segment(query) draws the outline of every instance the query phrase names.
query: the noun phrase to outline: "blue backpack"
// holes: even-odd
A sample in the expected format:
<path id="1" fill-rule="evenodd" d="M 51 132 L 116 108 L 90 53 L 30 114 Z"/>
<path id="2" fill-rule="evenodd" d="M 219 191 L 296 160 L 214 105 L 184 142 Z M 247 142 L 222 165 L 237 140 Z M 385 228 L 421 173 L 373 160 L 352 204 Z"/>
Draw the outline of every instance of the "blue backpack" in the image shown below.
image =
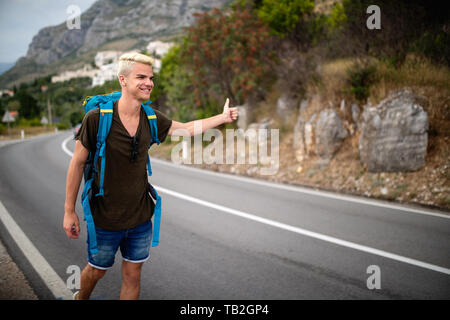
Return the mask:
<path id="1" fill-rule="evenodd" d="M 94 180 L 94 173 L 100 171 L 100 182 L 99 191 L 95 196 L 104 196 L 103 184 L 104 182 L 105 158 L 105 151 L 106 141 L 111 127 L 113 116 L 113 103 L 121 98 L 121 92 L 114 92 L 109 94 L 87 97 L 83 103 L 85 113 L 93 109 L 100 108 L 99 123 L 95 153 L 90 152 L 84 170 L 84 176 L 85 184 L 81 198 L 84 214 L 84 219 L 87 223 L 88 239 L 88 248 L 91 254 L 93 255 L 98 253 L 95 228 L 90 205 L 92 197 L 92 184 Z M 148 185 L 148 191 L 152 197 L 156 202 L 154 212 L 154 218 L 152 246 L 157 246 L 159 243 L 159 233 L 161 217 L 161 198 L 150 183 Z M 150 125 L 151 133 L 151 139 L 148 148 L 154 143 L 160 144 L 157 132 L 157 119 L 154 110 L 149 106 L 152 101 L 148 101 L 141 105 L 147 116 Z M 148 177 L 152 175 L 150 160 L 149 154 L 147 160 Z M 98 158 L 101 158 L 100 168 L 97 168 Z"/>

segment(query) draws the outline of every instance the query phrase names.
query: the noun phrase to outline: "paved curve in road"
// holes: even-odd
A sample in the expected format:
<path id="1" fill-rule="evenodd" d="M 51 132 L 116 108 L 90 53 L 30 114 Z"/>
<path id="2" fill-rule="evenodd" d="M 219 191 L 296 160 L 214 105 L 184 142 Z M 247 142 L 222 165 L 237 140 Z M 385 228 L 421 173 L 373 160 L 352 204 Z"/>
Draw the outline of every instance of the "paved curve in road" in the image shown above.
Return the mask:
<path id="1" fill-rule="evenodd" d="M 163 213 L 159 247 L 151 249 L 151 258 L 143 267 L 141 299 L 450 299 L 450 221 L 448 213 L 395 205 L 353 197 L 341 196 L 294 187 L 289 187 L 192 169 L 154 160 L 152 164 L 153 174 L 151 180 L 163 198 Z M 64 283 L 68 277 L 67 268 L 72 265 L 83 267 L 86 263 L 86 233 L 84 221 L 80 240 L 67 239 L 62 227 L 66 173 L 74 143 L 69 133 L 65 132 L 4 146 L 0 150 L 0 200 L 15 222 Z M 0 227 L 1 237 L 41 298 L 53 298 L 52 293 L 15 242 L 13 237 L 3 223 Z M 120 289 L 120 252 L 115 265 L 99 283 L 93 294 L 93 299 L 118 299 Z M 368 289 L 367 283 L 372 274 L 367 271 L 370 266 L 378 266 L 380 273 L 380 289 Z M 83 214 L 79 201 L 77 211 L 81 219 Z"/>

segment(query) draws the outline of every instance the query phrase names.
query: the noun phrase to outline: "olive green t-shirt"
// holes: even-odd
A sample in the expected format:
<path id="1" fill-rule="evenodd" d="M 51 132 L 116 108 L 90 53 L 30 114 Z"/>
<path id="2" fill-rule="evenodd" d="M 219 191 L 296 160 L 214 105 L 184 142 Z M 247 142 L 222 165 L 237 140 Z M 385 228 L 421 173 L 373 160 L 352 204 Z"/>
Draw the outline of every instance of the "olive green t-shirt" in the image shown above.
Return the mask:
<path id="1" fill-rule="evenodd" d="M 137 156 L 134 161 L 130 160 L 132 149 L 133 138 L 128 132 L 122 123 L 118 114 L 117 102 L 114 102 L 113 117 L 110 131 L 106 141 L 105 155 L 104 196 L 95 197 L 99 190 L 100 172 L 95 173 L 93 185 L 93 195 L 91 205 L 91 209 L 95 225 L 101 228 L 109 230 L 122 230 L 132 228 L 151 219 L 155 205 L 147 189 L 148 178 L 147 169 L 147 153 L 151 135 L 150 128 L 145 111 L 141 107 L 140 119 L 136 133 L 139 139 Z M 99 120 L 99 108 L 87 112 L 84 118 L 78 134 L 75 139 L 79 140 L 90 152 L 95 153 L 96 147 L 96 142 Z M 165 140 L 172 122 L 166 115 L 154 109 L 157 119 L 158 137 L 161 143 Z M 100 168 L 100 157 L 96 168 Z"/>

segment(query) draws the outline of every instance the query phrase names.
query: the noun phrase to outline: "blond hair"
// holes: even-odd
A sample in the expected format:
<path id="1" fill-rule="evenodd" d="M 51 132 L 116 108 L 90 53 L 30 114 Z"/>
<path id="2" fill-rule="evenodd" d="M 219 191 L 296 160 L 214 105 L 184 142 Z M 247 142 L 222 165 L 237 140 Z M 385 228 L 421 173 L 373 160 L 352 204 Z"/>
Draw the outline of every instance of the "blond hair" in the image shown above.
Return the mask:
<path id="1" fill-rule="evenodd" d="M 152 66 L 154 61 L 152 57 L 136 52 L 127 52 L 120 56 L 118 65 L 118 69 L 117 76 L 121 75 L 125 75 L 126 76 L 130 73 L 133 66 L 136 62 L 138 63 L 142 63 L 147 65 Z"/>

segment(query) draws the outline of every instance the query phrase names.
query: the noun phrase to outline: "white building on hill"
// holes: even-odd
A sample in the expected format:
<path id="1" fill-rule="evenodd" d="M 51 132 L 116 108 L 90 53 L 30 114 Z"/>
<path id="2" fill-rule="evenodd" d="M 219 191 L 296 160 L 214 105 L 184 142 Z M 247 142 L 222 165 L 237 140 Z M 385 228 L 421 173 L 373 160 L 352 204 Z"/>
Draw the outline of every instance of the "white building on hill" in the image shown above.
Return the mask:
<path id="1" fill-rule="evenodd" d="M 107 81 L 114 80 L 118 79 L 117 78 L 118 63 L 113 63 L 109 64 L 100 66 L 100 67 L 99 71 L 97 68 L 96 72 L 97 71 L 92 80 L 92 86 L 104 85 L 103 84 Z"/>
<path id="2" fill-rule="evenodd" d="M 84 67 L 80 69 L 71 71 L 66 71 L 58 75 L 52 77 L 51 80 L 52 83 L 58 82 L 62 82 L 67 81 L 73 78 L 87 77 L 92 78 L 95 74 L 97 70 L 98 69 L 93 69 L 92 66 L 88 65 L 84 65 Z"/>
<path id="3" fill-rule="evenodd" d="M 93 68 L 91 65 L 86 65 L 82 68 L 77 70 L 64 72 L 51 78 L 51 82 L 61 82 L 69 80 L 73 78 L 88 77 L 92 79 L 92 86 L 97 86 L 102 85 L 107 81 L 113 80 L 117 79 L 118 62 L 120 57 L 123 52 L 119 51 L 98 51 L 95 57 L 95 64 L 97 68 Z M 163 57 L 173 45 L 173 43 L 158 41 L 151 41 L 146 48 L 149 54 L 153 56 L 154 61 L 153 68 L 155 72 L 159 72 L 161 68 L 161 60 Z"/>
<path id="4" fill-rule="evenodd" d="M 174 44 L 169 42 L 164 42 L 157 40 L 159 41 L 153 41 L 148 43 L 146 50 L 151 54 L 157 58 L 162 58 L 169 50 Z"/>
<path id="5" fill-rule="evenodd" d="M 164 42 L 157 40 L 158 41 L 153 41 L 148 44 L 146 48 L 147 52 L 154 57 L 154 60 L 153 69 L 155 72 L 159 72 L 162 64 L 161 59 L 166 55 L 169 50 L 174 44 L 170 42 Z"/>
<path id="6" fill-rule="evenodd" d="M 119 51 L 98 51 L 95 57 L 95 65 L 100 68 L 101 66 L 109 64 L 118 62 L 121 54 L 123 53 Z"/>

